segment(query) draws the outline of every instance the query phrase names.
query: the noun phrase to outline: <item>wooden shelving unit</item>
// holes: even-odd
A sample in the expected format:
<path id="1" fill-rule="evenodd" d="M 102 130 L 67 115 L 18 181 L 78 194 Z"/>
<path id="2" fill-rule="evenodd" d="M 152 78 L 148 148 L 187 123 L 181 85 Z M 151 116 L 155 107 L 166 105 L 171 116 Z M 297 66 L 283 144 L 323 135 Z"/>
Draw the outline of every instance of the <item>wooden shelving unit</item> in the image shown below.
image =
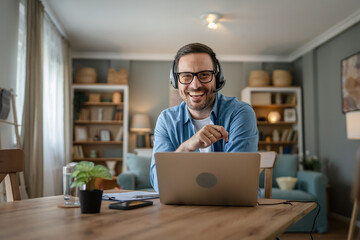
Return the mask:
<path id="1" fill-rule="evenodd" d="M 126 170 L 126 162 L 124 159 L 128 150 L 128 104 L 129 94 L 128 85 L 93 84 L 73 84 L 72 88 L 73 98 L 73 104 L 75 99 L 75 94 L 81 93 L 89 98 L 82 103 L 82 109 L 87 112 L 86 117 L 80 114 L 74 117 L 75 119 L 73 123 L 74 128 L 73 153 L 73 161 L 91 161 L 100 164 L 107 165 L 113 172 L 115 176 Z M 86 129 L 86 138 L 77 139 L 75 131 L 79 128 Z M 121 98 L 121 102 L 112 102 L 113 92 L 120 92 Z M 106 140 L 102 139 L 100 133 L 104 130 L 110 134 L 110 139 Z M 100 101 L 90 101 L 90 94 L 100 95 Z M 96 152 L 96 157 L 90 156 Z M 100 116 L 97 112 L 101 112 Z"/>
<path id="2" fill-rule="evenodd" d="M 242 100 L 252 105 L 258 120 L 257 124 L 259 132 L 259 140 L 258 147 L 259 151 L 265 150 L 266 151 L 271 150 L 280 153 L 298 153 L 301 158 L 303 151 L 303 141 L 301 95 L 301 87 L 247 87 L 242 90 Z M 295 121 L 285 121 L 284 113 L 287 109 L 294 109 L 296 114 Z M 272 123 L 268 121 L 268 114 L 273 111 L 278 112 L 281 116 L 279 121 Z M 272 139 L 275 135 L 274 130 L 278 133 L 278 139 Z"/>

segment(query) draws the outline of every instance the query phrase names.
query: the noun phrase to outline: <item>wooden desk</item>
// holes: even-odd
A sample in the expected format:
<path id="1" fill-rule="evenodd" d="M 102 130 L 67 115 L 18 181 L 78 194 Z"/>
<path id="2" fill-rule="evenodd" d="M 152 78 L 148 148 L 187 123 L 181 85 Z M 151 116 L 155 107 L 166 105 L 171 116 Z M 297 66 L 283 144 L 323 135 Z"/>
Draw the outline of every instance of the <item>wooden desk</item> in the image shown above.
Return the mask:
<path id="1" fill-rule="evenodd" d="M 58 208 L 57 205 L 63 202 L 63 196 L 55 196 L 0 204 L 0 239 L 8 240 L 19 239 L 67 239 L 84 239 L 88 240 L 103 239 L 200 239 L 273 239 L 316 207 L 316 203 L 299 203 L 252 207 L 232 207 L 162 205 L 158 199 L 154 200 L 154 206 L 125 211 L 108 209 L 109 201 L 102 201 L 101 214 L 81 214 L 79 208 Z M 260 199 L 259 203 L 272 203 L 282 201 L 274 199 Z"/>

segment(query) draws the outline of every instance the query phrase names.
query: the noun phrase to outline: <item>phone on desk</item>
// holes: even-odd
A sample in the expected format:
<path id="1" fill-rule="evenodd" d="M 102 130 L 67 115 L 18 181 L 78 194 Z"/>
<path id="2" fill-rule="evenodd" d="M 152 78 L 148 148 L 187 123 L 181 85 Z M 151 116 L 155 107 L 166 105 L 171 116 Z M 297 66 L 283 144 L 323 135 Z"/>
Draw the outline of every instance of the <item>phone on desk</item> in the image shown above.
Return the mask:
<path id="1" fill-rule="evenodd" d="M 134 209 L 142 207 L 154 205 L 152 201 L 129 201 L 127 202 L 120 202 L 109 204 L 109 208 L 111 209 L 128 210 Z"/>

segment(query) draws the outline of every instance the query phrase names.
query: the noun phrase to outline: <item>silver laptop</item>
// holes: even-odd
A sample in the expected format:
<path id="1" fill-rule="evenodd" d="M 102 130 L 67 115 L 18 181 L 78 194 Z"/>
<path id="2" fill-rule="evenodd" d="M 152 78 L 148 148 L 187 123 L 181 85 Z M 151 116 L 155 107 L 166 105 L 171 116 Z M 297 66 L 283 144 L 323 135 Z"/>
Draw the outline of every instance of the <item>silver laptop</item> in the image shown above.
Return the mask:
<path id="1" fill-rule="evenodd" d="M 164 152 L 157 152 L 155 156 L 159 189 L 160 201 L 164 204 L 212 205 L 235 206 L 255 206 L 257 202 L 257 197 L 259 182 L 260 154 L 256 153 L 225 153 L 221 152 L 203 153 L 186 153 Z"/>

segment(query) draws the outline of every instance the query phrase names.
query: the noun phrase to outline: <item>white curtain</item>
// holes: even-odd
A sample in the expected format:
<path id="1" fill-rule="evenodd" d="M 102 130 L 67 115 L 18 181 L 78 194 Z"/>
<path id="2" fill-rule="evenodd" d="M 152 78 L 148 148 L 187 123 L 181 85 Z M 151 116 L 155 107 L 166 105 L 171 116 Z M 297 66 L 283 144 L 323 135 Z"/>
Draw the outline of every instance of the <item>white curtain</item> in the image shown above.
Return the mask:
<path id="1" fill-rule="evenodd" d="M 17 115 L 17 122 L 21 124 L 22 122 L 24 103 L 25 82 L 26 76 L 26 0 L 19 0 L 19 16 L 18 39 L 17 67 L 16 88 L 16 92 L 15 90 L 16 96 L 15 100 Z M 19 132 L 21 132 L 21 125 L 19 128 Z M 16 143 L 16 136 L 15 139 L 15 145 Z"/>
<path id="2" fill-rule="evenodd" d="M 62 37 L 48 16 L 45 13 L 44 22 L 44 52 L 43 75 L 43 155 L 44 163 L 43 174 L 44 178 L 43 193 L 44 196 L 48 196 L 57 195 L 62 193 L 62 166 L 64 166 L 65 161 L 64 138 L 64 71 L 63 62 Z"/>

